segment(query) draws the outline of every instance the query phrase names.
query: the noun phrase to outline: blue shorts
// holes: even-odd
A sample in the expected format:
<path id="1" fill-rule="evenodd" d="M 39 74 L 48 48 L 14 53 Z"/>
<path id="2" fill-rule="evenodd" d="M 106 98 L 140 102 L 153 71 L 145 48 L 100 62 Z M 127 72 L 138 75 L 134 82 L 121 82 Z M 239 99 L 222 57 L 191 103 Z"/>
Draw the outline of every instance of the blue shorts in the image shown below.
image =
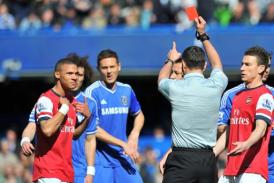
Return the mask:
<path id="1" fill-rule="evenodd" d="M 85 176 L 75 176 L 74 178 L 74 182 L 72 183 L 84 183 L 85 181 Z"/>
<path id="2" fill-rule="evenodd" d="M 269 175 L 268 182 L 266 183 L 274 183 L 274 174 L 272 173 L 273 174 L 269 173 Z"/>
<path id="3" fill-rule="evenodd" d="M 97 165 L 95 166 L 96 172 L 93 183 L 123 183 L 121 182 L 130 183 L 143 183 L 142 179 L 139 173 L 135 167 L 125 167 L 121 166 L 113 167 L 105 167 L 101 165 Z"/>

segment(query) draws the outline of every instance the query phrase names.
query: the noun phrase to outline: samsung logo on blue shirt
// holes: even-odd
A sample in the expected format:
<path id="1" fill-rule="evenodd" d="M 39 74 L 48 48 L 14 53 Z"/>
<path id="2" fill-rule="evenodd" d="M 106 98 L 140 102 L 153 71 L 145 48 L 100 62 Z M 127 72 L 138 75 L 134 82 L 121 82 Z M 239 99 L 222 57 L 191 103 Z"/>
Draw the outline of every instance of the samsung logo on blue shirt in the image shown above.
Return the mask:
<path id="1" fill-rule="evenodd" d="M 119 114 L 128 114 L 128 107 L 111 107 L 107 108 L 102 108 L 101 111 L 102 115 L 106 115 Z"/>

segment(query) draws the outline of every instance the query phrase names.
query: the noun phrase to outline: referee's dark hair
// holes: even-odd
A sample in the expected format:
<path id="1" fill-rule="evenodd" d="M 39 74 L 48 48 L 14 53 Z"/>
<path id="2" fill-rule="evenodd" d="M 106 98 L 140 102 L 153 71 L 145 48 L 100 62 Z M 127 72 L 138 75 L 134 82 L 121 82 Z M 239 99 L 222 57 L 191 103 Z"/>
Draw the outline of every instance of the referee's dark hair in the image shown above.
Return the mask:
<path id="1" fill-rule="evenodd" d="M 183 61 L 189 69 L 199 69 L 203 70 L 206 62 L 205 59 L 205 53 L 202 48 L 201 48 L 197 46 L 192 46 L 188 47 L 183 51 L 182 56 Z"/>

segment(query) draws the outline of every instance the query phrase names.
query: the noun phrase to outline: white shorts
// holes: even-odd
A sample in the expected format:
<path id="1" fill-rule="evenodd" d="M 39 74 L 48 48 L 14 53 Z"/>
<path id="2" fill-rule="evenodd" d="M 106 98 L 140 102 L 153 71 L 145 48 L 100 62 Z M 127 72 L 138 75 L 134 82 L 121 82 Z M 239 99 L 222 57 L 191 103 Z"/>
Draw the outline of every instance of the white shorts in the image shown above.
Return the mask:
<path id="1" fill-rule="evenodd" d="M 221 176 L 219 179 L 218 183 L 266 183 L 266 181 L 262 176 L 258 174 L 248 173 L 244 173 L 242 174 L 241 174 L 237 176 Z"/>
<path id="2" fill-rule="evenodd" d="M 36 183 L 68 183 L 66 182 L 62 182 L 60 179 L 56 178 L 41 178 L 37 180 Z"/>

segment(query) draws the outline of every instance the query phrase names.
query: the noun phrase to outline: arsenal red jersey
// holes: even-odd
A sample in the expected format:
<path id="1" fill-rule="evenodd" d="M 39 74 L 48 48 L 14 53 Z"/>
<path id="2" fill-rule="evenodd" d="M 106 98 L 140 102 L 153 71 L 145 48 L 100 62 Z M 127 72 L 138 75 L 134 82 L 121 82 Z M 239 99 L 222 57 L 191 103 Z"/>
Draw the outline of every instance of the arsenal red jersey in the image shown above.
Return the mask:
<path id="1" fill-rule="evenodd" d="M 242 142 L 247 140 L 250 136 L 252 132 L 255 128 L 256 120 L 260 119 L 265 121 L 268 125 L 265 135 L 257 142 L 253 145 L 247 150 L 234 156 L 228 156 L 227 165 L 224 171 L 224 175 L 231 176 L 235 176 L 244 173 L 253 173 L 262 175 L 267 181 L 268 177 L 268 164 L 267 160 L 268 154 L 268 145 L 270 136 L 271 128 L 271 119 L 273 108 L 273 97 L 270 91 L 263 85 L 256 88 L 250 89 L 246 89 L 236 94 L 233 100 L 232 104 L 232 109 L 230 119 L 230 126 L 228 148 L 228 152 L 229 152 L 236 147 L 232 143 L 239 141 Z"/>
<path id="2" fill-rule="evenodd" d="M 69 107 L 69 111 L 66 116 L 63 122 L 58 131 L 50 137 L 45 136 L 40 127 L 39 121 L 46 120 L 52 118 L 58 111 L 59 107 L 59 96 L 51 90 L 49 90 L 41 95 L 36 105 L 36 114 L 35 116 L 37 124 L 36 138 L 35 157 L 34 161 L 33 178 L 33 182 L 40 178 L 57 178 L 64 182 L 73 182 L 73 176 L 74 178 L 72 163 L 72 140 L 76 122 L 76 113 L 72 104 L 71 103 Z M 69 100 L 73 101 L 74 97 Z"/>

